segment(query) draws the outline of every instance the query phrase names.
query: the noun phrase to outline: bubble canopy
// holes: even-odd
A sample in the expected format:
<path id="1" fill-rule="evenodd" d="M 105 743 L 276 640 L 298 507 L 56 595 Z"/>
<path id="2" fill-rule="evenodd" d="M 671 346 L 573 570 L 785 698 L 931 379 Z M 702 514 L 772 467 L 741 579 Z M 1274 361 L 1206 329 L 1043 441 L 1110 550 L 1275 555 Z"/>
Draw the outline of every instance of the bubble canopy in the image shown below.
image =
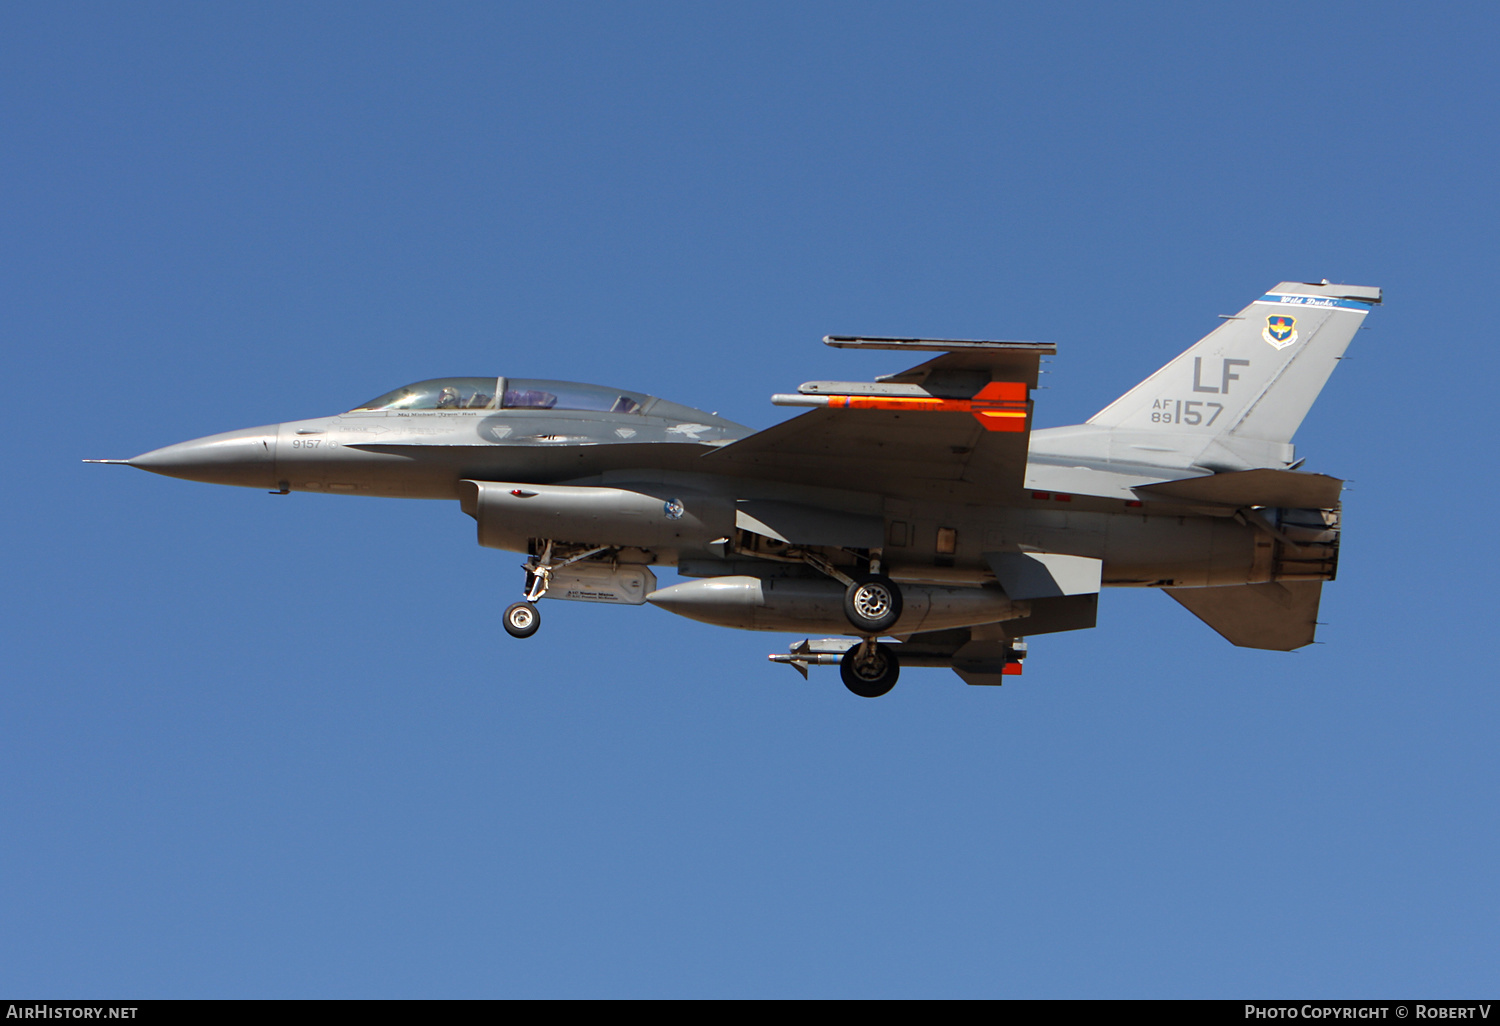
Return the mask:
<path id="1" fill-rule="evenodd" d="M 645 394 L 580 383 L 537 379 L 515 379 L 500 377 L 453 377 L 427 380 L 402 387 L 356 407 L 348 412 L 524 409 L 564 410 L 621 413 L 644 413 L 645 407 L 659 401 Z"/>

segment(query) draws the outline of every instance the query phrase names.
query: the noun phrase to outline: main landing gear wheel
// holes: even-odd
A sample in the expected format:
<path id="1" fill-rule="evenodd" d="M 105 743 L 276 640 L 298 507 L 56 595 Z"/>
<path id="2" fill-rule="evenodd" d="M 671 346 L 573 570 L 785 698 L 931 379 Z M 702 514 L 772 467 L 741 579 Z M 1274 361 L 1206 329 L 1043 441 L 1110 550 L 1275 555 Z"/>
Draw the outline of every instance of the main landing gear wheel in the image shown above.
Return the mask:
<path id="1" fill-rule="evenodd" d="M 527 638 L 536 633 L 540 625 L 540 612 L 534 604 L 524 601 L 515 603 L 507 608 L 503 616 L 503 628 L 513 637 L 521 639 Z"/>
<path id="2" fill-rule="evenodd" d="M 867 641 L 850 648 L 840 659 L 840 672 L 844 685 L 855 695 L 866 698 L 876 698 L 887 694 L 896 684 L 899 674 L 899 664 L 896 655 L 886 646 Z"/>
<path id="3" fill-rule="evenodd" d="M 898 586 L 887 577 L 880 575 L 867 575 L 855 579 L 846 591 L 844 598 L 844 611 L 847 619 L 859 632 L 875 635 L 887 633 L 899 620 L 902 610 L 902 598 Z"/>

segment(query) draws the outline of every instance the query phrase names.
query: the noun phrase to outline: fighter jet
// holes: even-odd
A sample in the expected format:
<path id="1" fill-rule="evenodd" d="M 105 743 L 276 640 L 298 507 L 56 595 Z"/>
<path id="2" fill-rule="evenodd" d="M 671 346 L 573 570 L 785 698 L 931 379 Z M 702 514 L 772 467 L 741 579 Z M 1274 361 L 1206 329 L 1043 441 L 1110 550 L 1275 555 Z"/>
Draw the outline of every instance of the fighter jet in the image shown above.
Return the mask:
<path id="1" fill-rule="evenodd" d="M 1032 430 L 1039 360 L 1056 352 L 1052 343 L 828 336 L 830 347 L 886 351 L 911 367 L 867 381 L 812 381 L 771 402 L 808 411 L 762 431 L 639 392 L 570 382 L 497 376 L 440 378 L 405 386 L 338 415 L 206 436 L 115 462 L 189 480 L 272 490 L 450 500 L 475 520 L 480 546 L 525 554 L 520 598 L 500 618 L 510 636 L 527 639 L 538 631 L 541 598 L 654 606 L 705 623 L 741 629 L 815 634 L 768 658 L 797 669 L 836 664 L 849 691 L 866 698 L 887 694 L 904 667 L 950 667 L 969 685 L 996 685 L 1021 671 L 1029 637 L 1094 627 L 1102 587 L 1160 588 L 1236 646 L 1289 651 L 1313 642 L 1322 584 L 1336 576 L 1342 481 L 1301 470 L 1291 439 L 1381 290 L 1324 283 L 1280 283 L 1082 425 Z M 684 581 L 658 588 L 657 568 L 674 567 Z"/>

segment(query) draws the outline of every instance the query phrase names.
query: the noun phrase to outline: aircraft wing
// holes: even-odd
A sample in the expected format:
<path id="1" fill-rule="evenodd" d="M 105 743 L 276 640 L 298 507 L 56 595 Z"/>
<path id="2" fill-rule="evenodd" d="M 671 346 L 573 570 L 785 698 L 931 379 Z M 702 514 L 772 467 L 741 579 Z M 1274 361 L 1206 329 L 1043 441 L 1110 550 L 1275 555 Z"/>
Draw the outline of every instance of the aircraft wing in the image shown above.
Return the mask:
<path id="1" fill-rule="evenodd" d="M 824 343 L 841 348 L 936 351 L 942 354 L 900 373 L 880 377 L 874 382 L 807 382 L 795 394 L 772 397 L 778 405 L 816 407 L 809 412 L 721 448 L 704 457 L 714 463 L 732 464 L 746 475 L 901 496 L 987 501 L 1023 488 L 1032 413 L 1030 390 L 1036 387 L 1040 357 L 1056 352 L 1052 343 L 843 337 L 829 336 Z"/>

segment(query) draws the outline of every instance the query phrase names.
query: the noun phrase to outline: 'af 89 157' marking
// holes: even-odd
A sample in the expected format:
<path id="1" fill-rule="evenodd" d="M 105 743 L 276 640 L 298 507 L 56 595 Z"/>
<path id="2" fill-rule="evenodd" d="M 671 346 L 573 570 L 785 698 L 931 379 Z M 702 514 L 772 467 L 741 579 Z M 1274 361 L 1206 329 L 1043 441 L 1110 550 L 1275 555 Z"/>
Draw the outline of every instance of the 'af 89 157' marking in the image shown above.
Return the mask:
<path id="1" fill-rule="evenodd" d="M 1159 399 L 1152 404 L 1151 423 L 1184 424 L 1190 426 L 1211 426 L 1222 412 L 1223 404 L 1214 402 Z M 1211 414 L 1206 413 L 1208 408 L 1212 410 Z"/>

